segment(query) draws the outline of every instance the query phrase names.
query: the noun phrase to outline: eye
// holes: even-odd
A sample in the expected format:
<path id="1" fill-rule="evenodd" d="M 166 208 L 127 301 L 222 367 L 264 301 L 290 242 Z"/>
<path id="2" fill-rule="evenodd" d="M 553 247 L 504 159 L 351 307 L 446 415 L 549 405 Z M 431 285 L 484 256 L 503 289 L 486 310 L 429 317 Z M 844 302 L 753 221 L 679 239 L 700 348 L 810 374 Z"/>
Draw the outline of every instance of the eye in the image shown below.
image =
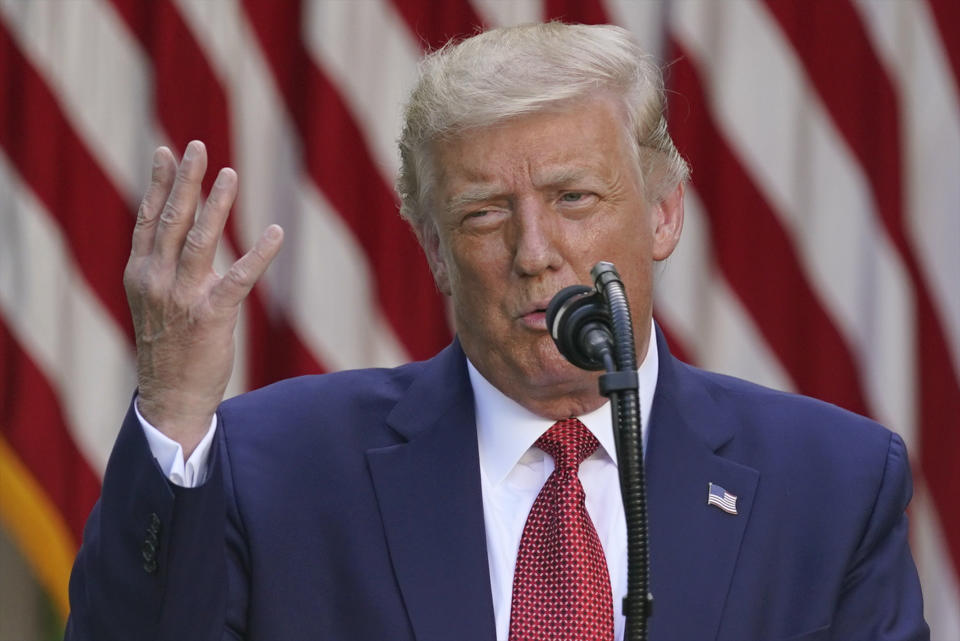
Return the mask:
<path id="1" fill-rule="evenodd" d="M 499 207 L 490 207 L 465 213 L 462 218 L 461 224 L 464 229 L 476 231 L 488 231 L 498 227 L 507 216 L 507 212 Z"/>
<path id="2" fill-rule="evenodd" d="M 482 223 L 486 219 L 490 219 L 496 212 L 496 210 L 488 209 L 484 209 L 466 213 L 463 218 L 464 222 L 468 224 L 475 223 Z"/>
<path id="3" fill-rule="evenodd" d="M 598 195 L 589 191 L 565 191 L 560 193 L 557 202 L 558 206 L 568 210 L 572 213 L 589 211 L 598 201 Z"/>

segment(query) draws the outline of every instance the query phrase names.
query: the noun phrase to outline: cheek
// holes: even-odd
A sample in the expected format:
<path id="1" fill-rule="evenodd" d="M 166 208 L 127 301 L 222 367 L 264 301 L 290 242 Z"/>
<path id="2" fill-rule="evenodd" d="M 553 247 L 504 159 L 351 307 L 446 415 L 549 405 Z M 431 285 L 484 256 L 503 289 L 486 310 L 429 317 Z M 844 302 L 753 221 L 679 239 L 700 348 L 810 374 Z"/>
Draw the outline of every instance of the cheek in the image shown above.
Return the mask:
<path id="1" fill-rule="evenodd" d="M 592 234 L 580 238 L 577 242 L 597 260 L 605 260 L 614 262 L 621 274 L 634 268 L 638 263 L 651 261 L 653 242 L 651 231 L 644 225 L 643 221 L 637 218 L 629 218 L 618 224 L 607 225 Z"/>
<path id="2" fill-rule="evenodd" d="M 461 286 L 472 287 L 485 282 L 505 277 L 508 273 L 511 259 L 502 235 L 497 233 L 491 233 L 480 235 L 472 235 L 464 234 L 452 237 L 449 247 L 449 260 L 457 274 L 457 278 Z"/>
<path id="3" fill-rule="evenodd" d="M 475 308 L 486 304 L 484 300 L 491 286 L 489 273 L 490 267 L 484 259 L 484 254 L 474 243 L 461 243 L 452 247 L 446 259 L 448 281 L 455 304 L 459 307 L 466 307 Z"/>

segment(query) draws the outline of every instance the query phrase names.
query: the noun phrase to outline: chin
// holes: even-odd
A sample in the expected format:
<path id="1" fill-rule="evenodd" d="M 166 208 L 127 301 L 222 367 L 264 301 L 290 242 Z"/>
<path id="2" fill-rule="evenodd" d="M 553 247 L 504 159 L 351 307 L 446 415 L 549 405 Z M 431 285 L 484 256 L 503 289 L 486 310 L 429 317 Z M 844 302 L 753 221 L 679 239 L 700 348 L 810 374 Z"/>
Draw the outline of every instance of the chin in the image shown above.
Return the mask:
<path id="1" fill-rule="evenodd" d="M 566 391 L 574 391 L 582 389 L 589 385 L 589 390 L 597 390 L 595 379 L 599 373 L 581 369 L 573 365 L 562 356 L 551 341 L 548 349 L 541 349 L 534 363 L 528 370 L 528 380 L 533 386 L 546 388 L 551 387 Z"/>

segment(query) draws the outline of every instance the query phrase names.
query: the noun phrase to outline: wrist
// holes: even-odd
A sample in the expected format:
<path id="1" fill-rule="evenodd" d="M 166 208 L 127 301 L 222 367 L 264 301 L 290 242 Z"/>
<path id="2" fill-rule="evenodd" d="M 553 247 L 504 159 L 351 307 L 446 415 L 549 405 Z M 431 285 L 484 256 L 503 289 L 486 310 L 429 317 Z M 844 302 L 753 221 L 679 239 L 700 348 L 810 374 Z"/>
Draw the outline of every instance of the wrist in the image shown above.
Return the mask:
<path id="1" fill-rule="evenodd" d="M 141 418 L 169 438 L 180 443 L 185 457 L 189 457 L 198 444 L 208 432 L 216 410 L 216 404 L 208 402 L 199 407 L 184 398 L 166 402 L 144 393 L 141 388 L 136 399 L 136 406 Z"/>

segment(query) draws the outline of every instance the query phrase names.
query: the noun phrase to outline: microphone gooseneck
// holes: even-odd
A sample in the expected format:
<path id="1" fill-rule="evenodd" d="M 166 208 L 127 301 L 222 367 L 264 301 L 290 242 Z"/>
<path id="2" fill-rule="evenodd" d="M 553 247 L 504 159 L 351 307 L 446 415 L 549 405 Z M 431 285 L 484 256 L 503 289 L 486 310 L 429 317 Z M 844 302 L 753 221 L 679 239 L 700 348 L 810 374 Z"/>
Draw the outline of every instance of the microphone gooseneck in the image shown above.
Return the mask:
<path id="1" fill-rule="evenodd" d="M 565 288 L 556 294 L 546 309 L 547 327 L 561 354 L 576 366 L 588 370 L 606 370 L 599 380 L 600 393 L 611 399 L 611 404 L 622 496 L 627 523 L 628 585 L 622 608 L 626 618 L 625 639 L 644 641 L 647 637 L 647 619 L 652 613 L 652 596 L 649 591 L 649 562 L 646 499 L 636 357 L 631 316 L 622 280 L 611 262 L 599 262 L 590 270 L 596 284 L 594 288 L 578 285 Z"/>

